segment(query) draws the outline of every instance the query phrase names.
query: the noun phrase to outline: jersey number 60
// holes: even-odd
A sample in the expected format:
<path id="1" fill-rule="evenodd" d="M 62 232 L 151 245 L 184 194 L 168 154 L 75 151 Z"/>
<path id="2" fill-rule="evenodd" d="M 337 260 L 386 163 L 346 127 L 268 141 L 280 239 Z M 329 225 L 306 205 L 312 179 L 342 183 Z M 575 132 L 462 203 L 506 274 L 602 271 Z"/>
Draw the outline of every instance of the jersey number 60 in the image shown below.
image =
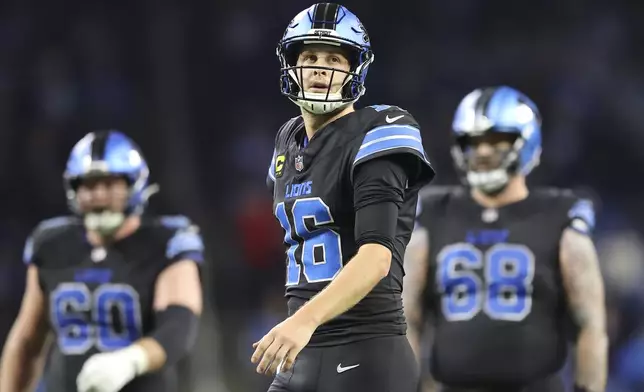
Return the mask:
<path id="1" fill-rule="evenodd" d="M 438 288 L 442 297 L 441 304 L 444 317 L 450 321 L 463 321 L 471 319 L 483 310 L 491 319 L 509 321 L 521 321 L 530 313 L 532 306 L 532 291 L 535 266 L 534 254 L 526 246 L 509 244 L 496 244 L 483 254 L 480 250 L 468 243 L 459 243 L 444 247 L 437 257 L 438 267 L 436 275 Z M 484 282 L 474 270 L 484 268 Z"/>
<path id="2" fill-rule="evenodd" d="M 342 267 L 341 239 L 339 234 L 331 229 L 319 228 L 320 225 L 329 224 L 334 222 L 329 208 L 320 197 L 297 199 L 289 210 L 283 202 L 276 205 L 275 214 L 285 232 L 284 242 L 290 246 L 287 252 L 288 261 L 286 286 L 300 284 L 300 267 L 308 283 L 331 281 Z M 320 259 L 315 259 L 316 249 L 320 250 Z M 311 228 L 307 225 L 307 220 L 310 220 Z M 295 229 L 293 232 L 291 220 Z M 293 238 L 299 236 L 299 241 Z"/>
<path id="3" fill-rule="evenodd" d="M 85 283 L 61 283 L 50 295 L 50 308 L 53 326 L 57 329 L 58 342 L 60 350 L 64 353 L 70 355 L 80 355 L 85 353 L 94 346 L 100 351 L 109 351 L 125 347 L 142 336 L 141 325 L 141 313 L 138 293 L 131 286 L 123 284 L 101 284 L 92 293 Z M 120 328 L 116 328 L 115 314 L 119 318 Z"/>

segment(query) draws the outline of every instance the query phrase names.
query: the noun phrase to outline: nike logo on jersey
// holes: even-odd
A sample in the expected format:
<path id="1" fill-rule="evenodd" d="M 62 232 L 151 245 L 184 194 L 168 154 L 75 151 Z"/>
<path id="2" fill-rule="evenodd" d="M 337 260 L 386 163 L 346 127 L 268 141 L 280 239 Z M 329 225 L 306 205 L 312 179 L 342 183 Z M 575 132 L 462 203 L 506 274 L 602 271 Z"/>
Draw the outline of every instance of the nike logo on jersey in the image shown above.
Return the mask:
<path id="1" fill-rule="evenodd" d="M 353 365 L 344 367 L 343 368 L 341 364 L 338 364 L 337 369 L 336 369 L 338 374 L 339 374 L 352 369 L 356 368 L 361 365 L 359 364 Z"/>
<path id="2" fill-rule="evenodd" d="M 404 117 L 404 115 L 400 115 L 395 117 L 389 117 L 389 115 L 387 115 L 385 119 L 386 122 L 388 123 L 392 123 L 398 120 L 403 117 Z"/>

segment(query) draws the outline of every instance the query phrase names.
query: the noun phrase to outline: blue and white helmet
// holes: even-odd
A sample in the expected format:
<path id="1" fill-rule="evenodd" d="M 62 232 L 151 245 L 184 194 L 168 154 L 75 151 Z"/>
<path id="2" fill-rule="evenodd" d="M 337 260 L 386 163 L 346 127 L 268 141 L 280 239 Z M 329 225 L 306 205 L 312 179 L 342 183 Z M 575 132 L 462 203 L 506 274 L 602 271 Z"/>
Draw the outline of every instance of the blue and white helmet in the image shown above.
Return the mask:
<path id="1" fill-rule="evenodd" d="M 369 37 L 366 30 L 356 15 L 349 11 L 346 7 L 332 3 L 318 3 L 300 12 L 289 24 L 277 47 L 277 53 L 281 66 L 280 86 L 281 93 L 306 110 L 315 114 L 329 113 L 349 104 L 356 102 L 365 92 L 365 80 L 369 66 L 374 60 Z M 342 48 L 347 51 L 351 67 L 348 73 L 328 67 L 316 66 L 296 66 L 298 57 L 302 50 L 302 46 L 307 44 L 326 44 Z M 332 72 L 340 72 L 346 74 L 340 91 L 332 92 L 330 85 L 326 93 L 312 93 L 303 91 L 302 70 L 306 68 L 326 69 Z"/>
<path id="2" fill-rule="evenodd" d="M 485 192 L 496 192 L 504 188 L 513 174 L 528 175 L 539 163 L 541 151 L 541 117 L 537 107 L 532 100 L 518 90 L 505 86 L 494 87 L 477 89 L 468 94 L 460 103 L 456 111 L 452 126 L 457 142 L 452 149 L 452 155 L 458 168 L 463 173 L 468 184 Z M 484 172 L 471 170 L 468 160 L 468 155 L 463 151 L 467 146 L 467 138 L 480 136 L 491 132 L 516 135 L 516 139 L 508 153 L 502 158 L 500 167 Z"/>
<path id="3" fill-rule="evenodd" d="M 72 210 L 76 213 L 81 213 L 76 198 L 76 190 L 81 180 L 94 176 L 123 176 L 128 182 L 130 186 L 130 193 L 125 214 L 141 214 L 154 187 L 148 187 L 149 171 L 148 166 L 138 146 L 130 139 L 122 133 L 114 130 L 89 133 L 74 146 L 69 157 L 63 177 L 68 202 Z"/>

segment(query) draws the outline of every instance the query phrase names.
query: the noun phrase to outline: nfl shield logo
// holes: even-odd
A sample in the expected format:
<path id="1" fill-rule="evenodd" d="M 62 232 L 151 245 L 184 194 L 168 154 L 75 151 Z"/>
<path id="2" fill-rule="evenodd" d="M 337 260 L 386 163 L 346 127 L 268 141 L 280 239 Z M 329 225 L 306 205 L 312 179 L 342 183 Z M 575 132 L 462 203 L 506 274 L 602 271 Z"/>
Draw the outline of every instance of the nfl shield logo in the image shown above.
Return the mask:
<path id="1" fill-rule="evenodd" d="M 304 167 L 303 162 L 303 156 L 299 155 L 295 157 L 295 168 L 298 172 L 303 170 Z"/>
<path id="2" fill-rule="evenodd" d="M 486 208 L 482 213 L 482 220 L 487 223 L 491 223 L 497 221 L 499 216 L 499 215 L 497 210 L 493 208 Z"/>
<path id="3" fill-rule="evenodd" d="M 91 258 L 93 262 L 98 263 L 102 261 L 106 258 L 107 253 L 104 247 L 98 247 L 97 248 L 93 248 L 91 254 Z"/>

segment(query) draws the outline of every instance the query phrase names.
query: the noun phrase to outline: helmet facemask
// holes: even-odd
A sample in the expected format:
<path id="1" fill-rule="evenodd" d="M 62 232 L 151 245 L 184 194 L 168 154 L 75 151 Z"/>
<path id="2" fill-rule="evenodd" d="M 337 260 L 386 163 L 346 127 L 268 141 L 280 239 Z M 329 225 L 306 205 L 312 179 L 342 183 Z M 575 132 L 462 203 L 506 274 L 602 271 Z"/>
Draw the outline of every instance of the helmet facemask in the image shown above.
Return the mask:
<path id="1" fill-rule="evenodd" d="M 288 43 L 279 43 L 277 52 L 281 65 L 281 92 L 297 105 L 314 114 L 324 114 L 331 113 L 357 101 L 366 91 L 364 82 L 368 68 L 374 58 L 372 52 L 368 49 L 358 49 L 354 46 L 331 41 L 316 40 L 310 42 L 305 40 Z M 333 67 L 313 65 L 297 65 L 297 61 L 300 54 L 305 49 L 307 44 L 321 44 L 328 45 L 334 48 L 340 49 L 351 65 L 348 71 L 341 70 Z M 320 72 L 327 71 L 330 75 L 329 82 L 326 91 L 316 92 L 306 92 L 303 88 L 305 80 L 304 70 L 316 70 Z M 339 88 L 332 82 L 340 77 L 343 78 Z"/>
<path id="2" fill-rule="evenodd" d="M 497 132 L 491 131 L 478 136 L 465 135 L 457 138 L 457 142 L 452 148 L 452 155 L 460 172 L 464 174 L 463 179 L 470 186 L 479 190 L 488 195 L 495 195 L 501 193 L 506 187 L 512 177 L 518 174 L 520 153 L 525 143 L 524 139 L 516 133 Z M 479 143 L 485 143 L 490 150 L 482 156 L 479 155 Z"/>
<path id="3" fill-rule="evenodd" d="M 85 226 L 88 230 L 97 232 L 103 237 L 108 238 L 113 236 L 123 224 L 130 215 L 141 215 L 149 197 L 158 192 L 159 188 L 156 184 L 147 186 L 147 170 L 146 174 L 137 178 L 131 178 L 126 175 L 121 175 L 102 172 L 91 172 L 86 175 L 77 177 L 66 177 L 64 182 L 67 198 L 70 206 L 75 213 L 82 216 Z M 91 183 L 105 182 L 105 195 L 98 195 L 92 189 Z M 125 188 L 117 186 L 110 186 L 109 183 L 117 180 L 124 180 L 126 184 Z M 95 197 L 100 197 L 102 201 L 96 202 Z M 81 189 L 82 184 L 90 184 Z"/>
<path id="4" fill-rule="evenodd" d="M 68 198 L 73 205 L 76 212 L 82 216 L 85 226 L 89 231 L 93 231 L 107 238 L 112 237 L 123 224 L 129 212 L 129 202 L 133 193 L 133 185 L 126 175 L 114 175 L 102 172 L 91 172 L 86 175 L 79 177 L 69 178 L 66 182 L 66 189 Z"/>

